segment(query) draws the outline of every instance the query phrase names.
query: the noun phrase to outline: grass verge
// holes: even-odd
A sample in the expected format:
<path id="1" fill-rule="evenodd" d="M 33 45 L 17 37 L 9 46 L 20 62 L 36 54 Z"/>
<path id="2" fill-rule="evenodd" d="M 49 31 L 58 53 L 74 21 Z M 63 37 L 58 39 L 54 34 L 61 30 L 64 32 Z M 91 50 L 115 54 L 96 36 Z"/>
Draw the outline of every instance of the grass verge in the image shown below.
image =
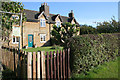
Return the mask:
<path id="1" fill-rule="evenodd" d="M 87 71 L 87 75 L 82 74 L 84 73 L 78 74 L 73 74 L 72 77 L 75 78 L 118 78 L 119 73 L 120 75 L 119 71 L 120 67 L 118 62 L 120 61 L 120 57 L 119 56 L 116 60 L 104 63 L 103 65 L 99 65 L 96 67 L 92 69 L 88 72 Z M 119 77 L 119 79 L 120 79 L 120 78 Z"/>

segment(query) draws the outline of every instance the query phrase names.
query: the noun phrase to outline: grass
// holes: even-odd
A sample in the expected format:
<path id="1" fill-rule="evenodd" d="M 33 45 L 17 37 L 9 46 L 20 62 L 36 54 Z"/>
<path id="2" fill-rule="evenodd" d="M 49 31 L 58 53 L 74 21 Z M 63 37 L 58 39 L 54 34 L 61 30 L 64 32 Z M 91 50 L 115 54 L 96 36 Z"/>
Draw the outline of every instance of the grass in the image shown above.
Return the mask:
<path id="1" fill-rule="evenodd" d="M 23 49 L 23 51 L 30 52 L 31 52 L 44 51 L 46 52 L 49 51 L 47 52 L 52 51 L 62 50 L 63 48 L 64 47 L 53 46 L 49 46 L 47 47 L 43 47 L 33 48 Z"/>
<path id="2" fill-rule="evenodd" d="M 98 67 L 94 68 L 88 72 L 87 71 L 87 75 L 82 74 L 84 73 L 78 74 L 73 74 L 73 77 L 76 78 L 118 78 L 118 74 L 120 74 L 118 70 L 119 67 L 120 69 L 120 66 L 118 66 L 118 62 L 120 61 L 120 57 L 117 57 L 119 58 L 113 61 L 107 62 L 102 65 L 96 66 Z"/>

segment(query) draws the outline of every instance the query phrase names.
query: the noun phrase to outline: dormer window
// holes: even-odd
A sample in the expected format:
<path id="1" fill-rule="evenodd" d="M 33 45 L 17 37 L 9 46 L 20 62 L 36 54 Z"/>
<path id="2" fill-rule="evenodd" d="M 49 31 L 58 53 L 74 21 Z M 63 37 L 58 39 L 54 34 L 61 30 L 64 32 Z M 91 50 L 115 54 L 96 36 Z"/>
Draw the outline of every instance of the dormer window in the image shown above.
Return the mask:
<path id="1" fill-rule="evenodd" d="M 59 21 L 57 21 L 56 24 L 57 27 L 61 27 L 61 22 Z"/>
<path id="2" fill-rule="evenodd" d="M 40 19 L 40 25 L 41 27 L 45 27 L 46 26 L 45 21 L 45 19 Z"/>

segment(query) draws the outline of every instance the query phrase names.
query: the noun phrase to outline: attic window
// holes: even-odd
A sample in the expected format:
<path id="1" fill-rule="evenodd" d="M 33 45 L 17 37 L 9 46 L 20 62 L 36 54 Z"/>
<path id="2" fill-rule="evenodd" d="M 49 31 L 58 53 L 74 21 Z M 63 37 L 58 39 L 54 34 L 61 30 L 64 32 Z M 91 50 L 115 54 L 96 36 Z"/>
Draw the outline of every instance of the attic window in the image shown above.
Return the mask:
<path id="1" fill-rule="evenodd" d="M 45 23 L 45 19 L 40 19 L 40 25 L 41 27 L 45 27 L 46 26 Z"/>
<path id="2" fill-rule="evenodd" d="M 56 24 L 57 27 L 61 27 L 61 22 L 59 21 L 57 21 Z"/>

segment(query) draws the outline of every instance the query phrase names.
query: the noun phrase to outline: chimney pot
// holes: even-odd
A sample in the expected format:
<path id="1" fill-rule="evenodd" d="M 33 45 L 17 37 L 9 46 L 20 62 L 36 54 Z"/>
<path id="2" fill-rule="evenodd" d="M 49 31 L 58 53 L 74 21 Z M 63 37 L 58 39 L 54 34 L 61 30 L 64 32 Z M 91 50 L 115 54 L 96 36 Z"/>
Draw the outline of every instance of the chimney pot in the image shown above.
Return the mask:
<path id="1" fill-rule="evenodd" d="M 72 9 L 70 13 L 69 12 L 69 17 L 72 17 L 70 18 L 74 17 L 74 14 Z"/>

